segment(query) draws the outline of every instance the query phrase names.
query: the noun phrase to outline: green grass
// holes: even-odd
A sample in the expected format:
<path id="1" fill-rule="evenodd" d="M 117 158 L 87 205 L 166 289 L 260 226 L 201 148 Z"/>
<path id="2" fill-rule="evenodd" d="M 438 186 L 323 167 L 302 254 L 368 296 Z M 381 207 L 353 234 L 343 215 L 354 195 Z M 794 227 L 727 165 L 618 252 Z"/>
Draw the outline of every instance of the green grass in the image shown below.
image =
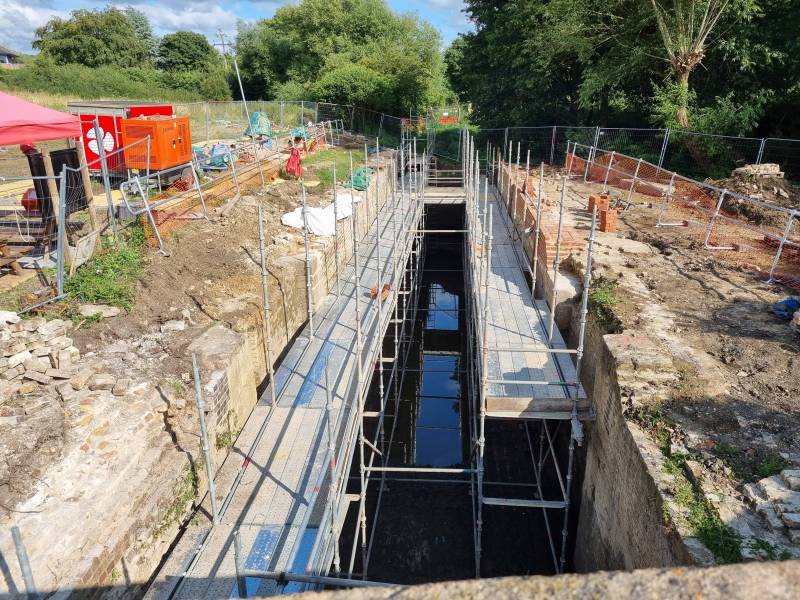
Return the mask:
<path id="1" fill-rule="evenodd" d="M 652 403 L 649 405 L 636 407 L 626 413 L 626 417 L 640 425 L 653 436 L 665 457 L 670 457 L 670 432 L 674 427 L 675 423 L 666 413 L 663 407 L 660 403 Z M 680 455 L 675 455 L 677 461 Z"/>
<path id="2" fill-rule="evenodd" d="M 694 535 L 714 554 L 715 558 L 719 564 L 737 563 L 742 561 L 742 541 L 739 535 L 722 521 L 715 507 L 703 496 L 702 492 L 695 490 L 692 484 L 683 473 L 677 473 L 673 489 L 675 502 L 687 510 L 686 521 Z"/>
<path id="3" fill-rule="evenodd" d="M 758 451 L 749 456 L 740 449 L 720 441 L 714 446 L 713 453 L 725 463 L 731 470 L 736 478 L 744 482 L 753 482 L 779 473 L 789 466 L 788 462 L 775 451 Z"/>
<path id="4" fill-rule="evenodd" d="M 303 166 L 308 170 L 307 179 L 315 177 L 319 179 L 321 189 L 333 189 L 333 165 L 336 165 L 336 179 L 338 183 L 344 182 L 349 177 L 350 159 L 350 150 L 339 148 L 327 149 L 311 155 L 304 159 Z M 353 166 L 354 170 L 363 164 L 363 152 L 353 151 Z"/>
<path id="5" fill-rule="evenodd" d="M 718 563 L 723 564 L 742 562 L 742 541 L 738 533 L 722 521 L 716 508 L 704 496 L 702 489 L 696 489 L 687 476 L 687 461 L 696 457 L 680 454 L 672 454 L 667 440 L 666 444 L 662 443 L 661 448 L 664 458 L 664 471 L 674 477 L 673 492 L 675 502 L 686 509 L 686 522 L 693 533 L 714 555 Z"/>
<path id="6" fill-rule="evenodd" d="M 601 277 L 593 280 L 588 297 L 588 306 L 589 310 L 608 332 L 614 332 L 619 330 L 619 322 L 614 312 L 614 308 L 617 303 L 616 292 L 617 282 Z"/>
<path id="7" fill-rule="evenodd" d="M 144 231 L 139 225 L 132 229 L 129 239 L 116 246 L 107 246 L 76 271 L 75 275 L 65 281 L 65 291 L 70 298 L 83 303 L 99 303 L 112 305 L 128 310 L 132 307 L 136 284 L 144 268 L 144 257 L 146 246 Z"/>
<path id="8" fill-rule="evenodd" d="M 765 540 L 758 538 L 754 538 L 749 540 L 745 543 L 746 547 L 752 552 L 761 558 L 767 560 L 790 560 L 792 557 L 791 553 L 784 549 L 779 551 L 778 547 Z"/>
<path id="9" fill-rule="evenodd" d="M 223 449 L 231 447 L 233 442 L 233 435 L 231 431 L 227 431 L 216 434 L 215 444 L 217 449 Z"/>
<path id="10" fill-rule="evenodd" d="M 199 485 L 197 471 L 203 468 L 202 458 L 195 461 L 194 467 L 187 465 L 184 469 L 184 475 L 174 491 L 174 499 L 168 506 L 164 512 L 157 527 L 154 532 L 154 538 L 157 539 L 169 530 L 172 525 L 181 521 L 187 509 L 187 507 L 197 496 Z"/>
<path id="11" fill-rule="evenodd" d="M 187 387 L 181 379 L 173 377 L 168 377 L 163 381 L 162 385 L 165 387 L 170 389 L 177 397 L 182 398 L 186 396 L 187 392 Z"/>
<path id="12" fill-rule="evenodd" d="M 58 65 L 46 60 L 36 60 L 22 69 L 0 70 L 0 88 L 12 92 L 42 93 L 54 95 L 53 101 L 48 103 L 51 107 L 63 110 L 67 107 L 61 105 L 65 100 L 78 99 L 120 98 L 138 100 L 188 102 L 202 100 L 203 96 L 196 84 L 192 89 L 179 89 L 177 83 L 171 80 L 169 75 L 151 68 L 136 67 L 132 68 L 101 67 L 93 68 L 74 64 Z M 54 101 L 59 103 L 53 106 Z"/>

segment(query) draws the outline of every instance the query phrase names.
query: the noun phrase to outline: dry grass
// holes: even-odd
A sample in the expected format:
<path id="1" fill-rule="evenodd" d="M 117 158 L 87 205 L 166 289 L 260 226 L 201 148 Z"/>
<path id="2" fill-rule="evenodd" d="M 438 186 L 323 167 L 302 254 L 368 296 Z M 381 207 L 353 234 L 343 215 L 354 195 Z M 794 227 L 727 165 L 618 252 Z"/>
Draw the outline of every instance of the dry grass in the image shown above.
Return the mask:
<path id="1" fill-rule="evenodd" d="M 3 91 L 30 102 L 56 110 L 67 111 L 67 103 L 81 99 L 73 96 L 59 95 L 44 92 L 34 92 L 17 89 L 3 89 Z"/>

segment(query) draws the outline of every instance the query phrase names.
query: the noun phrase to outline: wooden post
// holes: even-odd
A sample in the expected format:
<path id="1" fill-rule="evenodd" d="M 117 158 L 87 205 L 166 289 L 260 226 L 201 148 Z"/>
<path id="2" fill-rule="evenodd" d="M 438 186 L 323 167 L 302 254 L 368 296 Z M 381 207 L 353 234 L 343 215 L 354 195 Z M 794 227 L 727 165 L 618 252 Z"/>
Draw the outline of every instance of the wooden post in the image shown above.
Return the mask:
<path id="1" fill-rule="evenodd" d="M 46 248 L 48 252 L 52 250 L 52 236 L 58 224 L 60 218 L 59 211 L 59 192 L 54 177 L 55 177 L 49 150 L 42 150 L 42 157 L 46 176 L 48 177 L 47 182 L 48 193 L 50 197 L 50 207 L 53 217 L 45 226 Z M 40 209 L 44 208 L 40 203 Z"/>
<path id="2" fill-rule="evenodd" d="M 42 154 L 45 171 L 47 178 L 47 185 L 51 203 L 51 209 L 55 218 L 60 219 L 58 202 L 59 192 L 55 180 L 55 175 L 49 150 L 42 150 Z"/>
<path id="3" fill-rule="evenodd" d="M 93 191 L 91 186 L 91 182 L 88 170 L 88 164 L 86 159 L 84 147 L 82 143 L 76 144 L 81 177 L 87 200 L 87 205 L 92 231 L 98 230 L 99 228 L 96 215 L 92 204 L 93 202 Z"/>

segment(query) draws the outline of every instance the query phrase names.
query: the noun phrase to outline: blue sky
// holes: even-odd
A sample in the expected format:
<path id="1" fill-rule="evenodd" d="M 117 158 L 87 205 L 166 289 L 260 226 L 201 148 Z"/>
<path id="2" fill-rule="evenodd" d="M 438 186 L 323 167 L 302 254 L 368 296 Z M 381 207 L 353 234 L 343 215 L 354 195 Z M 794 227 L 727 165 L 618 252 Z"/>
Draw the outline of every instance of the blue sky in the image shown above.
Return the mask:
<path id="1" fill-rule="evenodd" d="M 118 2 L 114 0 L 109 3 L 120 6 L 131 5 L 145 11 L 159 36 L 179 29 L 191 29 L 212 36 L 220 29 L 231 36 L 235 33 L 237 22 L 241 20 L 249 21 L 271 16 L 279 6 L 291 3 L 285 0 L 256 0 L 220 2 L 201 0 L 131 0 Z M 3 0 L 3 6 L 0 10 L 0 44 L 22 52 L 29 52 L 34 30 L 53 16 L 67 16 L 70 11 L 79 8 L 95 8 L 105 6 L 106 2 L 78 0 Z M 464 5 L 463 0 L 387 0 L 395 10 L 415 12 L 440 30 L 445 43 L 449 43 L 460 32 L 469 30 L 470 26 L 462 10 Z"/>

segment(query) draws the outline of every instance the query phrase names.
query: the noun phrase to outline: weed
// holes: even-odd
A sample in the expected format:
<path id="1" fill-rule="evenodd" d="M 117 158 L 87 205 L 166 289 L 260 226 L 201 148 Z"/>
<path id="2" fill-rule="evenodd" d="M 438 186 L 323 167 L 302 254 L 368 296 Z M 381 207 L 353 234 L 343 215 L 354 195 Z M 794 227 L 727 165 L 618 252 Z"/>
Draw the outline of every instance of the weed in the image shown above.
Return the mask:
<path id="1" fill-rule="evenodd" d="M 778 547 L 765 540 L 758 538 L 753 538 L 746 541 L 745 544 L 746 548 L 762 559 L 771 560 L 788 560 L 792 558 L 791 553 L 784 549 L 779 550 Z"/>
<path id="2" fill-rule="evenodd" d="M 668 417 L 662 405 L 657 402 L 649 406 L 637 406 L 626 413 L 626 416 L 650 432 L 655 439 L 664 456 L 670 456 L 670 438 L 671 432 L 675 425 L 673 421 Z"/>
<path id="3" fill-rule="evenodd" d="M 742 541 L 736 531 L 723 523 L 716 509 L 700 492 L 696 491 L 689 480 L 682 474 L 676 474 L 673 491 L 676 503 L 687 509 L 687 522 L 693 533 L 714 555 L 719 564 L 742 562 Z"/>
<path id="4" fill-rule="evenodd" d="M 706 499 L 701 490 L 696 490 L 691 481 L 686 476 L 686 463 L 693 456 L 681 454 L 672 454 L 668 443 L 660 445 L 664 458 L 664 471 L 674 476 L 673 491 L 674 499 L 677 504 L 687 509 L 686 521 L 693 533 L 714 555 L 720 564 L 734 563 L 742 561 L 742 541 L 736 531 L 723 523 L 716 508 Z M 663 424 L 662 419 L 658 419 L 656 423 Z"/>
<path id="5" fill-rule="evenodd" d="M 682 454 L 671 454 L 664 457 L 664 471 L 669 474 L 677 476 L 682 474 L 685 472 L 686 464 L 688 457 Z"/>
<path id="6" fill-rule="evenodd" d="M 187 391 L 187 387 L 181 379 L 173 377 L 169 377 L 164 380 L 164 386 L 170 389 L 176 396 L 181 397 L 185 397 Z"/>
<path id="7" fill-rule="evenodd" d="M 673 358 L 673 364 L 679 377 L 674 385 L 677 397 L 684 399 L 694 399 L 703 394 L 704 390 L 703 382 L 699 378 L 697 369 L 691 363 L 679 358 Z"/>
<path id="8" fill-rule="evenodd" d="M 617 303 L 616 292 L 617 283 L 604 277 L 599 277 L 592 282 L 588 297 L 588 306 L 589 310 L 608 332 L 617 332 L 620 328 L 620 324 L 613 310 Z"/>
<path id="9" fill-rule="evenodd" d="M 765 478 L 779 473 L 788 467 L 789 463 L 780 455 L 774 452 L 769 452 L 755 468 L 759 478 Z"/>
<path id="10" fill-rule="evenodd" d="M 789 463 L 784 458 L 774 451 L 758 452 L 748 455 L 740 449 L 723 442 L 719 442 L 715 446 L 713 452 L 720 459 L 730 468 L 735 478 L 745 482 L 751 482 L 780 473 Z"/>
<path id="11" fill-rule="evenodd" d="M 193 469 L 191 465 L 186 465 L 185 470 L 185 474 L 177 486 L 175 492 L 174 499 L 167 508 L 162 517 L 154 533 L 154 538 L 159 538 L 175 523 L 181 519 L 188 503 L 194 499 L 197 495 L 199 484 L 196 473 L 196 469 L 202 468 L 200 461 L 196 461 Z"/>
<path id="12" fill-rule="evenodd" d="M 231 431 L 227 431 L 217 434 L 216 438 L 215 443 L 217 449 L 225 449 L 231 447 L 233 440 L 233 436 Z"/>
<path id="13" fill-rule="evenodd" d="M 65 282 L 65 291 L 72 298 L 81 302 L 95 302 L 113 305 L 127 310 L 131 307 L 135 291 L 135 285 L 144 267 L 145 237 L 142 227 L 134 227 L 128 240 L 117 247 L 107 247 L 80 268 Z"/>

